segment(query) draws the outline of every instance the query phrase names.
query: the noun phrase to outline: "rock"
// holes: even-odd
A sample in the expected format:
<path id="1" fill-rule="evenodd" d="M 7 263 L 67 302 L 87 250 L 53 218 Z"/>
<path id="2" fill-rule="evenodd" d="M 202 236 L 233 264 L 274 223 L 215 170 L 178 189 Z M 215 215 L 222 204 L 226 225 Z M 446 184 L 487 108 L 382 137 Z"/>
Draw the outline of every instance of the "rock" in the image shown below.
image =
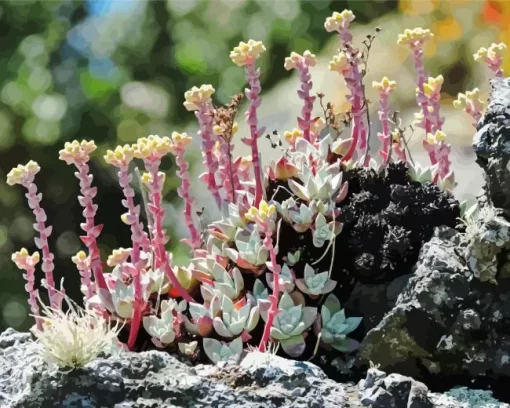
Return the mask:
<path id="1" fill-rule="evenodd" d="M 503 393 L 510 378 L 510 337 L 506 328 L 510 326 L 510 280 L 498 275 L 496 283 L 486 280 L 470 268 L 469 257 L 474 255 L 466 236 L 448 228 L 439 228 L 430 242 L 423 247 L 414 273 L 407 283 L 393 307 L 373 329 L 368 332 L 361 344 L 355 365 L 359 368 L 370 363 L 379 364 L 382 370 L 389 372 L 397 372 L 423 382 L 432 387 L 446 390 L 454 386 L 470 384 L 471 380 L 484 387 L 492 386 L 495 391 Z M 490 229 L 492 236 L 499 236 L 498 221 L 493 218 L 480 223 L 491 224 L 491 228 L 475 227 L 484 235 Z M 498 254 L 492 250 L 495 264 L 504 265 L 501 257 L 508 258 L 507 249 Z"/>
<path id="2" fill-rule="evenodd" d="M 31 341 L 14 341 L 15 338 L 24 338 L 23 334 L 10 330 L 0 336 L 0 344 L 6 345 L 0 349 L 0 406 L 4 408 L 59 407 L 224 407 L 304 407 L 347 407 L 346 387 L 331 380 L 317 367 L 311 363 L 294 361 L 262 353 L 248 353 L 240 365 L 225 365 L 217 366 L 201 365 L 191 367 L 181 362 L 167 353 L 152 351 L 137 353 L 124 352 L 118 355 L 95 359 L 84 367 L 68 372 L 56 371 L 47 366 L 39 355 L 39 345 Z"/>
<path id="3" fill-rule="evenodd" d="M 455 408 L 460 406 L 463 408 L 510 408 L 510 404 L 502 403 L 493 398 L 492 393 L 488 391 L 473 390 L 465 387 L 457 387 L 443 394 L 430 394 L 430 398 L 434 405 L 434 407 L 449 408 Z"/>
<path id="4" fill-rule="evenodd" d="M 477 159 L 477 163 L 483 168 L 488 195 L 495 207 L 503 209 L 506 215 L 510 215 L 510 171 L 509 167 L 510 161 L 510 78 L 494 78 L 491 82 L 490 101 L 485 114 L 478 124 L 478 130 L 473 141 L 473 146 Z"/>
<path id="5" fill-rule="evenodd" d="M 217 366 L 207 365 L 190 366 L 167 353 L 156 351 L 138 353 L 124 352 L 114 356 L 96 358 L 84 367 L 70 371 L 57 371 L 45 364 L 40 355 L 40 345 L 33 342 L 28 334 L 18 333 L 12 329 L 0 334 L 0 381 L 0 407 L 5 408 L 101 407 L 124 408 L 203 408 L 207 407 L 236 408 L 290 407 L 295 408 L 361 408 L 371 404 L 372 408 L 466 408 L 465 400 L 477 402 L 476 408 L 496 408 L 490 404 L 496 402 L 489 393 L 465 389 L 455 390 L 443 395 L 430 393 L 426 386 L 404 375 L 386 373 L 374 368 L 369 370 L 365 379 L 357 386 L 351 383 L 340 384 L 328 378 L 320 368 L 311 363 L 289 360 L 270 354 L 251 352 L 244 357 L 239 365 L 221 364 Z"/>
<path id="6" fill-rule="evenodd" d="M 423 384 L 415 381 L 411 378 L 398 374 L 391 374 L 387 376 L 383 371 L 375 368 L 370 368 L 367 374 L 367 378 L 364 382 L 360 383 L 360 392 L 363 405 L 373 408 L 411 408 L 433 408 L 433 404 L 429 400 L 427 387 Z"/>
<path id="7" fill-rule="evenodd" d="M 7 328 L 0 337 L 0 349 L 6 348 L 15 345 L 16 343 L 20 343 L 29 341 L 33 336 L 29 333 L 22 333 L 18 332 L 11 328 Z"/>

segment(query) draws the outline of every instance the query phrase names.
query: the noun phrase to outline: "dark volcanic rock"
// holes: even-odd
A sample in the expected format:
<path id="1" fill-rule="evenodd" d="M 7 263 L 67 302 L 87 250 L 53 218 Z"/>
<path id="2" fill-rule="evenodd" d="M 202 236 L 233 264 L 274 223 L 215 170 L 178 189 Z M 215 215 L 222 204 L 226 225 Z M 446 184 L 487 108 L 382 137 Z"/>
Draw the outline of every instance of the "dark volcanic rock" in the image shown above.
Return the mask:
<path id="1" fill-rule="evenodd" d="M 494 78 L 491 83 L 490 101 L 486 112 L 478 125 L 478 131 L 473 142 L 473 147 L 477 157 L 477 162 L 484 170 L 487 194 L 495 207 L 503 209 L 506 215 L 510 215 L 510 172 L 509 168 L 510 152 L 510 78 Z"/>
<path id="2" fill-rule="evenodd" d="M 67 372 L 57 371 L 45 364 L 38 353 L 39 345 L 31 341 L 31 335 L 9 329 L 0 335 L 0 407 L 5 408 L 71 408 L 79 407 L 102 408 L 199 408 L 203 407 L 226 408 L 242 407 L 247 408 L 281 407 L 296 408 L 360 408 L 373 401 L 372 407 L 411 408 L 510 408 L 508 405 L 490 405 L 499 403 L 486 392 L 477 392 L 466 389 L 453 390 L 443 395 L 430 393 L 426 387 L 410 378 L 395 374 L 388 375 L 376 369 L 369 370 L 367 377 L 359 386 L 351 383 L 340 384 L 328 379 L 322 370 L 311 363 L 288 360 L 268 354 L 248 353 L 239 365 L 200 365 L 192 367 L 179 361 L 168 353 L 153 351 L 138 353 L 123 352 L 118 355 L 95 359 L 82 368 Z"/>
<path id="3" fill-rule="evenodd" d="M 497 277 L 497 284 L 481 280 L 469 267 L 473 251 L 471 245 L 466 243 L 467 238 L 453 230 L 442 228 L 422 250 L 415 272 L 397 299 L 396 303 L 375 328 L 369 331 L 360 348 L 357 362 L 357 366 L 365 366 L 370 362 L 381 365 L 382 369 L 391 372 L 398 372 L 422 381 L 435 390 L 445 390 L 455 385 L 476 384 L 494 389 L 497 395 L 504 395 L 510 376 L 510 279 L 501 275 Z M 496 257 L 494 248 L 489 247 L 489 252 Z M 482 234 L 487 231 L 479 227 Z M 499 255 L 507 256 L 503 250 Z M 497 229 L 493 235 L 498 236 Z M 469 234 L 475 233 L 468 229 Z"/>
<path id="4" fill-rule="evenodd" d="M 357 282 L 371 285 L 389 282 L 398 277 L 408 274 L 416 262 L 422 245 L 431 238 L 435 228 L 444 225 L 454 228 L 460 215 L 459 203 L 452 194 L 441 191 L 434 183 L 416 183 L 409 179 L 407 167 L 402 163 L 391 163 L 384 174 L 378 174 L 373 169 L 360 168 L 344 171 L 343 180 L 349 183 L 347 198 L 338 205 L 341 211 L 338 221 L 342 222 L 343 228 L 331 249 L 313 247 L 311 230 L 300 234 L 284 222 L 279 236 L 286 237 L 280 241 L 279 256 L 284 257 L 289 252 L 301 251 L 301 261 L 292 267 L 298 279 L 302 277 L 305 263 L 311 264 L 318 270 L 330 270 L 333 254 L 332 274 L 331 278 L 339 282 L 333 293 L 344 303 L 350 296 Z M 267 195 L 272 198 L 280 184 L 273 182 L 268 189 Z M 280 201 L 289 198 L 284 190 L 280 189 L 276 197 Z"/>

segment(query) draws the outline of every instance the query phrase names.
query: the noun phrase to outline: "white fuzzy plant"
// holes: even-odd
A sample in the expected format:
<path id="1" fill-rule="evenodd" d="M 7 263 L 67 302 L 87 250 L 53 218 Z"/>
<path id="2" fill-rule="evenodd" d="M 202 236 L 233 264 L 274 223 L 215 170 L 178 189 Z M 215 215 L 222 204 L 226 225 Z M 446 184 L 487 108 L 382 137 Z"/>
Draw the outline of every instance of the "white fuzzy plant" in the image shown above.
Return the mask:
<path id="1" fill-rule="evenodd" d="M 120 351 L 117 337 L 122 327 L 118 323 L 112 324 L 99 315 L 93 310 L 81 308 L 64 294 L 64 299 L 70 308 L 67 312 L 47 306 L 40 300 L 45 316 L 36 317 L 42 320 L 44 330 L 38 330 L 36 325 L 31 330 L 40 345 L 40 354 L 45 363 L 57 369 L 76 369 L 84 366 L 102 353 L 110 354 Z"/>

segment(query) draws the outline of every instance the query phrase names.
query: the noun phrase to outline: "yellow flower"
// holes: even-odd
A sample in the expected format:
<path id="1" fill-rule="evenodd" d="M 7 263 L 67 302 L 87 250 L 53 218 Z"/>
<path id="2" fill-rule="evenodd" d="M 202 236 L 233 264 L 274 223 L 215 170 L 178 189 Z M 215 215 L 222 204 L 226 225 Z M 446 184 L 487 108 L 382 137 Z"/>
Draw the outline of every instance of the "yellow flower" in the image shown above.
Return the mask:
<path id="1" fill-rule="evenodd" d="M 134 151 L 134 157 L 141 159 L 152 160 L 159 160 L 167 154 L 171 152 L 174 147 L 172 141 L 169 137 L 160 137 L 156 135 L 151 135 L 147 138 L 140 138 L 135 145 L 132 146 Z"/>
<path id="2" fill-rule="evenodd" d="M 397 44 L 402 46 L 407 45 L 412 47 L 420 43 L 422 43 L 429 39 L 430 39 L 434 36 L 429 29 L 423 29 L 418 27 L 413 29 L 406 29 L 403 34 L 399 34 Z"/>
<path id="3" fill-rule="evenodd" d="M 128 217 L 129 213 L 123 213 L 120 218 L 121 218 L 121 220 L 124 224 L 129 225 L 128 221 Z M 142 181 L 143 183 L 143 179 L 142 177 Z"/>
<path id="4" fill-rule="evenodd" d="M 396 88 L 396 81 L 392 81 L 387 78 L 388 77 L 383 77 L 383 79 L 379 82 L 373 81 L 372 85 L 377 91 L 381 92 L 388 93 Z"/>
<path id="5" fill-rule="evenodd" d="M 152 174 L 147 172 L 144 172 L 141 177 L 142 182 L 147 185 L 151 183 L 152 183 L 153 179 Z"/>
<path id="6" fill-rule="evenodd" d="M 349 24 L 355 19 L 355 16 L 351 10 L 346 9 L 340 13 L 334 12 L 331 17 L 328 17 L 325 22 L 324 26 L 327 32 L 339 31 L 340 29 L 344 28 L 344 29 L 348 28 Z"/>
<path id="7" fill-rule="evenodd" d="M 239 126 L 237 122 L 234 122 L 232 126 L 232 133 L 233 135 L 237 133 L 239 129 Z"/>
<path id="8" fill-rule="evenodd" d="M 248 220 L 254 222 L 260 221 L 265 222 L 268 218 L 272 218 L 276 213 L 276 208 L 273 204 L 269 205 L 265 200 L 262 200 L 259 205 L 259 209 L 253 206 L 246 212 L 245 217 Z"/>
<path id="9" fill-rule="evenodd" d="M 332 62 L 331 60 L 328 67 L 330 71 L 333 71 L 341 73 L 349 69 L 350 67 L 346 54 L 342 52 L 338 53 L 340 54 L 334 56 Z"/>
<path id="10" fill-rule="evenodd" d="M 305 62 L 307 66 L 313 67 L 317 64 L 316 56 L 307 49 L 302 56 L 300 54 L 293 52 L 291 53 L 290 57 L 285 58 L 284 69 L 289 70 L 295 68 L 297 64 L 301 61 Z"/>
<path id="11" fill-rule="evenodd" d="M 401 135 L 399 131 L 397 130 L 391 132 L 392 140 L 395 143 L 400 143 Z"/>
<path id="12" fill-rule="evenodd" d="M 63 149 L 59 151 L 59 159 L 65 161 L 68 165 L 73 164 L 85 163 L 90 160 L 90 154 L 95 151 L 97 147 L 93 141 L 89 141 L 83 140 L 79 142 L 75 140 L 72 142 L 66 142 Z"/>
<path id="13" fill-rule="evenodd" d="M 230 57 L 233 62 L 240 67 L 251 64 L 260 57 L 260 56 L 266 49 L 261 41 L 257 41 L 250 39 L 248 43 L 240 42 L 238 46 L 233 49 L 230 54 Z"/>
<path id="14" fill-rule="evenodd" d="M 442 85 L 444 81 L 443 75 L 439 75 L 439 76 L 435 78 L 431 77 L 428 78 L 428 81 L 424 83 L 424 94 L 429 98 L 440 93 Z M 418 88 L 417 90 L 417 94 L 419 92 Z"/>
<path id="15" fill-rule="evenodd" d="M 477 62 L 494 62 L 498 60 L 498 59 L 502 59 L 504 52 L 506 49 L 506 44 L 502 43 L 497 44 L 493 43 L 489 48 L 481 47 L 474 55 L 474 60 Z"/>
<path id="16" fill-rule="evenodd" d="M 108 257 L 107 264 L 107 265 L 111 267 L 116 266 L 126 261 L 130 254 L 131 250 L 123 248 L 119 248 L 112 251 L 112 254 Z"/>
<path id="17" fill-rule="evenodd" d="M 470 105 L 478 105 L 481 109 L 486 103 L 479 98 L 480 94 L 479 88 L 476 88 L 471 91 L 468 91 L 464 94 L 459 92 L 457 99 L 453 101 L 454 107 L 459 108 L 466 108 Z"/>
<path id="18" fill-rule="evenodd" d="M 16 265 L 19 269 L 24 269 L 28 266 L 34 266 L 38 263 L 40 259 L 40 254 L 36 251 L 30 256 L 26 248 L 23 248 L 18 251 L 12 254 L 11 259 Z"/>
<path id="19" fill-rule="evenodd" d="M 121 146 L 117 146 L 114 151 L 108 150 L 106 155 L 104 157 L 105 161 L 109 164 L 119 167 L 126 166 L 130 163 L 134 156 L 134 150 L 132 146 L 125 144 L 127 145 Z"/>
<path id="20" fill-rule="evenodd" d="M 76 255 L 71 258 L 72 262 L 75 264 L 80 264 L 86 262 L 87 258 L 88 258 L 86 253 L 83 251 L 79 251 Z"/>
<path id="21" fill-rule="evenodd" d="M 16 184 L 23 184 L 26 182 L 32 182 L 34 177 L 40 170 L 40 166 L 34 161 L 30 161 L 25 165 L 19 165 L 15 168 L 10 171 L 7 176 L 7 184 L 12 186 Z"/>
<path id="22" fill-rule="evenodd" d="M 430 144 L 436 144 L 440 142 L 441 141 L 445 141 L 446 139 L 446 134 L 443 132 L 439 130 L 434 133 L 435 134 L 429 133 L 427 135 L 427 142 Z"/>
<path id="23" fill-rule="evenodd" d="M 192 139 L 191 137 L 186 134 L 188 133 L 183 133 L 173 132 L 171 137 L 176 149 L 177 148 L 180 149 L 184 149 L 191 143 Z"/>
<path id="24" fill-rule="evenodd" d="M 284 137 L 286 141 L 290 144 L 294 144 L 297 140 L 299 138 L 303 136 L 303 132 L 300 130 L 296 128 L 294 128 L 293 131 L 285 131 L 284 133 Z"/>
<path id="25" fill-rule="evenodd" d="M 195 86 L 193 87 L 185 93 L 185 100 L 184 105 L 188 111 L 199 110 L 201 105 L 207 104 L 211 104 L 212 100 L 211 96 L 216 92 L 212 85 L 208 84 L 205 84 L 198 88 Z"/>

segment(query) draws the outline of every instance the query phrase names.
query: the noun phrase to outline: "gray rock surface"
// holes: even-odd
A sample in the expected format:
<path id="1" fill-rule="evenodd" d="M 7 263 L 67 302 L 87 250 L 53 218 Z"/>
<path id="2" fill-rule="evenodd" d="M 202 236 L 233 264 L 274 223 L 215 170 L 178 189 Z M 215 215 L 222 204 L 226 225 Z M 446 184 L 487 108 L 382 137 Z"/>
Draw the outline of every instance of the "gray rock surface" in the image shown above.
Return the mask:
<path id="1" fill-rule="evenodd" d="M 10 329 L 0 335 L 0 408 L 91 407 L 166 407 L 244 407 L 248 408 L 277 407 L 315 408 L 328 407 L 361 407 L 353 385 L 342 385 L 331 380 L 317 367 L 307 362 L 297 362 L 259 353 L 249 353 L 239 365 L 210 366 L 204 365 L 192 367 L 181 362 L 167 353 L 152 351 L 140 353 L 124 353 L 106 358 L 97 358 L 83 368 L 66 373 L 49 369 L 39 357 L 37 344 L 31 341 L 30 334 L 21 334 Z"/>
<path id="2" fill-rule="evenodd" d="M 477 162 L 483 169 L 488 194 L 494 206 L 503 209 L 506 215 L 510 215 L 510 171 L 509 167 L 510 153 L 510 78 L 494 78 L 491 82 L 491 90 L 489 104 L 486 113 L 478 125 L 478 130 L 473 142 L 473 147 L 477 158 Z"/>
<path id="3" fill-rule="evenodd" d="M 76 408 L 80 407 L 101 408 L 121 408 L 230 407 L 261 408 L 265 407 L 320 408 L 361 408 L 365 406 L 400 408 L 474 408 L 468 401 L 476 400 L 476 408 L 496 408 L 495 401 L 489 393 L 464 389 L 451 391 L 452 395 L 431 393 L 424 385 L 402 375 L 385 373 L 376 369 L 369 370 L 366 379 L 359 384 L 339 384 L 328 378 L 321 369 L 311 363 L 288 360 L 270 354 L 248 353 L 239 365 L 225 365 L 216 366 L 200 365 L 192 367 L 163 352 L 124 353 L 114 356 L 97 358 L 83 368 L 68 372 L 54 370 L 43 362 L 39 354 L 39 345 L 33 342 L 30 334 L 8 329 L 0 335 L 0 408 Z M 503 404 L 500 408 L 510 408 Z"/>
<path id="4" fill-rule="evenodd" d="M 510 325 L 510 278 L 505 272 L 508 268 L 508 250 L 503 250 L 498 253 L 491 247 L 486 250 L 496 258 L 490 262 L 499 265 L 495 281 L 483 281 L 472 268 L 473 247 L 469 243 L 473 239 L 450 229 L 443 228 L 437 230 L 432 240 L 423 247 L 414 273 L 407 283 L 393 307 L 373 329 L 369 331 L 362 342 L 356 362 L 358 366 L 366 365 L 370 362 L 380 365 L 381 369 L 390 372 L 398 372 L 429 384 L 428 379 L 435 378 L 438 382 L 452 378 L 477 379 L 483 378 L 486 383 L 507 383 L 510 379 L 510 337 L 507 329 Z M 470 234 L 487 234 L 489 229 L 492 235 L 499 236 L 505 221 L 498 225 L 497 217 L 468 230 Z M 492 229 L 486 228 L 489 223 Z"/>

